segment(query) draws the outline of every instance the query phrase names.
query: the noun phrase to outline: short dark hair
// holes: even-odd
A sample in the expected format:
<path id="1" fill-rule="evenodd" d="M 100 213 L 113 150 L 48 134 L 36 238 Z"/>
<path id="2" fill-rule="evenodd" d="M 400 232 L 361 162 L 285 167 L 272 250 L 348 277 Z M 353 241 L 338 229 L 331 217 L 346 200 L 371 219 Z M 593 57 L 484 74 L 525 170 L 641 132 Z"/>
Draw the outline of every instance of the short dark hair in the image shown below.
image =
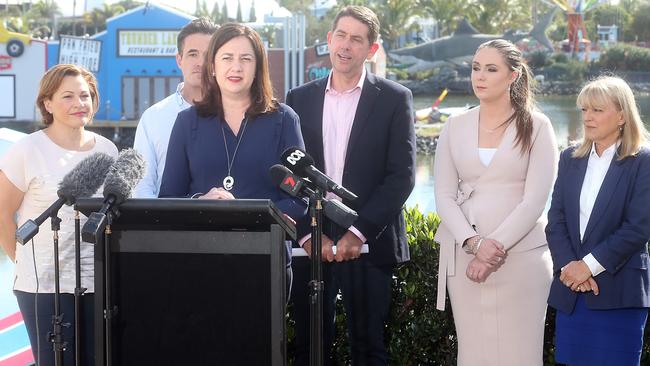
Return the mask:
<path id="1" fill-rule="evenodd" d="M 380 25 L 377 15 L 370 9 L 364 6 L 351 5 L 343 8 L 337 13 L 332 24 L 332 32 L 336 29 L 339 19 L 347 16 L 352 17 L 364 24 L 368 27 L 368 39 L 370 44 L 375 43 L 379 37 Z"/>
<path id="2" fill-rule="evenodd" d="M 49 125 L 53 123 L 53 115 L 48 112 L 45 106 L 45 101 L 50 100 L 62 84 L 64 78 L 68 76 L 75 77 L 81 75 L 88 85 L 93 107 L 93 117 L 99 106 L 99 97 L 97 81 L 94 75 L 83 67 L 71 64 L 57 64 L 47 71 L 41 79 L 36 104 L 42 116 L 44 125 Z"/>
<path id="3" fill-rule="evenodd" d="M 251 104 L 246 113 L 249 117 L 255 117 L 262 114 L 276 111 L 279 105 L 273 95 L 273 91 L 268 64 L 268 58 L 262 41 L 258 33 L 248 26 L 237 23 L 228 23 L 223 25 L 213 34 L 205 56 L 202 72 L 202 92 L 203 98 L 195 104 L 198 114 L 202 116 L 218 115 L 220 117 L 224 117 L 221 91 L 215 79 L 214 59 L 219 49 L 233 38 L 244 37 L 251 43 L 254 53 L 256 64 L 255 76 L 251 88 Z"/>
<path id="4" fill-rule="evenodd" d="M 218 25 L 214 24 L 210 19 L 204 17 L 200 17 L 193 20 L 187 24 L 183 27 L 181 29 L 177 36 L 177 46 L 178 54 L 182 56 L 184 41 L 189 35 L 200 33 L 204 34 L 211 35 L 218 29 Z"/>

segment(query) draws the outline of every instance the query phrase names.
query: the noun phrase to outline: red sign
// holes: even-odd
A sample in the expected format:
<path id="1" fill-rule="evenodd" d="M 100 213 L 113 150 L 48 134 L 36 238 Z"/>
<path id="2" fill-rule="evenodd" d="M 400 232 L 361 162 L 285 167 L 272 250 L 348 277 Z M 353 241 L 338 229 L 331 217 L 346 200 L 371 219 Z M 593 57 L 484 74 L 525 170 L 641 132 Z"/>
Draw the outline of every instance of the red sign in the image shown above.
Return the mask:
<path id="1" fill-rule="evenodd" d="M 0 71 L 6 70 L 10 70 L 12 67 L 12 57 L 5 55 L 0 55 Z"/>

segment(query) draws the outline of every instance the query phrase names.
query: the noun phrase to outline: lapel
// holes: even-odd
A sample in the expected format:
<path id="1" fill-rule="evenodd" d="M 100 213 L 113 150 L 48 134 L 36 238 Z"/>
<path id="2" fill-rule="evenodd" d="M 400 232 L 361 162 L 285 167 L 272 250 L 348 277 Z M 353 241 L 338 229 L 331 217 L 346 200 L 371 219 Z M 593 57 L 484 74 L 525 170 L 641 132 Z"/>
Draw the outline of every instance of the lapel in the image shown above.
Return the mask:
<path id="1" fill-rule="evenodd" d="M 376 84 L 377 80 L 373 74 L 367 72 L 362 91 L 356 111 L 355 116 L 351 130 L 347 148 L 345 165 L 347 166 L 349 158 L 354 146 L 356 146 L 359 139 L 362 135 L 365 125 L 369 123 L 368 118 L 372 110 L 381 89 Z M 322 120 L 322 105 L 321 107 L 321 122 Z"/>
<path id="2" fill-rule="evenodd" d="M 581 158 L 571 158 L 570 161 L 569 169 L 566 176 L 567 188 L 566 197 L 568 197 L 566 209 L 566 219 L 572 242 L 577 243 L 581 242 L 579 233 L 580 229 L 580 195 L 583 182 L 585 177 L 588 160 L 588 156 Z"/>
<path id="3" fill-rule="evenodd" d="M 618 154 L 615 154 L 609 167 L 599 191 L 583 237 L 583 243 L 586 241 L 601 217 L 602 217 L 614 193 L 616 187 L 621 177 L 626 165 L 625 163 L 630 159 L 624 159 L 621 161 L 617 160 Z"/>
<path id="4" fill-rule="evenodd" d="M 313 146 L 309 149 L 315 161 L 317 167 L 324 170 L 324 159 L 323 136 L 323 114 L 325 91 L 329 77 L 325 77 L 315 82 L 316 96 L 313 100 L 317 101 L 317 105 L 313 106 L 313 108 L 309 108 L 311 115 L 307 121 L 313 121 L 313 125 L 314 133 L 317 134 L 316 138 L 311 140 Z"/>

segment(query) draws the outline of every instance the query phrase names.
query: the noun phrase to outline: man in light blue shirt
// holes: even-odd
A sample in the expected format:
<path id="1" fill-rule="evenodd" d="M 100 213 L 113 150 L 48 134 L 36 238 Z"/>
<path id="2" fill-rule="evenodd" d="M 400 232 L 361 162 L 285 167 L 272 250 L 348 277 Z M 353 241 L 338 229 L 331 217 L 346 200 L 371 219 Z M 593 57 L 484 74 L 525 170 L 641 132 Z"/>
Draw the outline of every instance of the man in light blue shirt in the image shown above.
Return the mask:
<path id="1" fill-rule="evenodd" d="M 202 97 L 201 84 L 201 74 L 205 53 L 208 47 L 211 36 L 219 27 L 206 18 L 196 18 L 182 28 L 177 37 L 177 46 L 178 52 L 176 56 L 177 64 L 182 73 L 184 81 L 178 85 L 176 92 L 150 107 L 142 115 L 137 128 L 134 143 L 134 147 L 144 158 L 146 162 L 146 170 L 143 178 L 136 187 L 134 191 L 134 198 L 154 198 L 158 197 L 161 182 L 164 169 L 170 135 L 178 113 L 192 105 Z"/>

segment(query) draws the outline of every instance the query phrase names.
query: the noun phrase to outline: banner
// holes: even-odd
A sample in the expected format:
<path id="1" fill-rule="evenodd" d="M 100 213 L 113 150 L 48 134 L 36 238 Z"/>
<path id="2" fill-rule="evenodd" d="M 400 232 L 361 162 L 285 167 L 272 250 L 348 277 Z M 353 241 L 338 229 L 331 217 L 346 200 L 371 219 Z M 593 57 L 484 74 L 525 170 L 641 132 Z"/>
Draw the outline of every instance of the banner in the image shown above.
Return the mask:
<path id="1" fill-rule="evenodd" d="M 123 57 L 174 57 L 177 52 L 176 41 L 179 30 L 118 30 L 118 56 Z"/>
<path id="2" fill-rule="evenodd" d="M 85 68 L 93 73 L 97 73 L 99 69 L 101 49 L 101 41 L 97 40 L 79 37 L 67 36 L 62 35 L 60 38 L 60 42 L 58 63 L 74 64 Z"/>

